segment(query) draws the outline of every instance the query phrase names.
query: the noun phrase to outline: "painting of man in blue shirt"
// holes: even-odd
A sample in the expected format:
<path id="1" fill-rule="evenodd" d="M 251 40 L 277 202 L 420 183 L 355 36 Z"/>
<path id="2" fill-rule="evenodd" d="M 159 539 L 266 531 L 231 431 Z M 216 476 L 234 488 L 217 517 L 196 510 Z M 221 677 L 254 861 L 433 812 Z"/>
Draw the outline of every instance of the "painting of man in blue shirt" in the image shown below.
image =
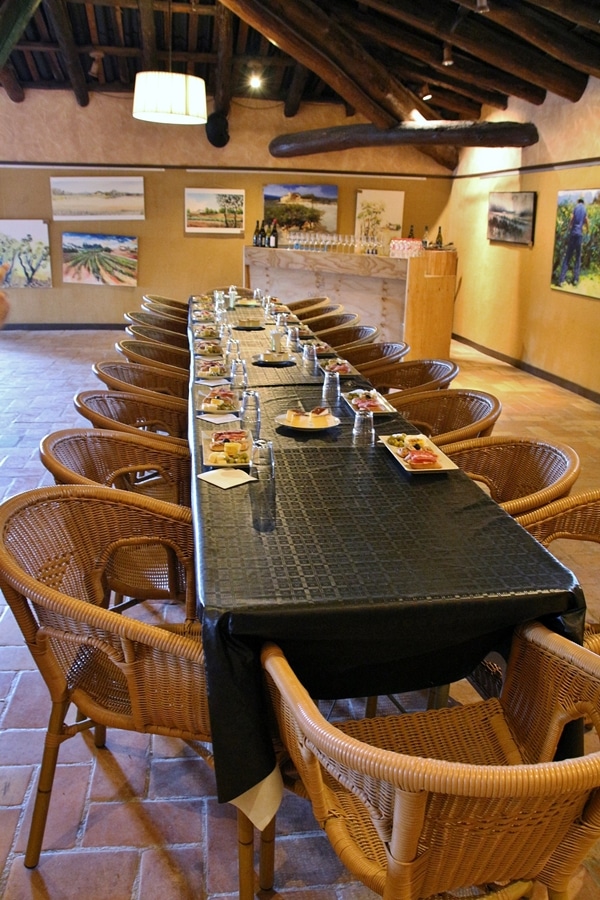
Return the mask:
<path id="1" fill-rule="evenodd" d="M 567 277 L 567 272 L 574 257 L 572 285 L 578 285 L 580 275 L 583 238 L 583 232 L 589 230 L 589 223 L 584 200 L 581 196 L 575 206 L 569 224 L 569 229 L 567 245 L 558 281 L 559 287 L 563 284 Z"/>

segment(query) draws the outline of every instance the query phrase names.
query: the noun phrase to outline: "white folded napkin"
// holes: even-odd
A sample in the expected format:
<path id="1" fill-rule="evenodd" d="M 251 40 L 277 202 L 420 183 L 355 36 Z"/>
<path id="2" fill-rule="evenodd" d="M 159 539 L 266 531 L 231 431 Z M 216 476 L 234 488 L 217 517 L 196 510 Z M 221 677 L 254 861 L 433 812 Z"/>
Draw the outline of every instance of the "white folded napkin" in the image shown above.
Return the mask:
<path id="1" fill-rule="evenodd" d="M 214 469 L 206 473 L 198 474 L 198 478 L 221 488 L 226 489 L 252 481 L 258 480 L 241 469 L 222 467 L 224 468 Z"/>
<path id="2" fill-rule="evenodd" d="M 216 414 L 208 414 L 199 414 L 198 418 L 204 421 L 215 424 L 223 424 L 234 421 L 238 421 L 238 417 L 232 413 Z"/>

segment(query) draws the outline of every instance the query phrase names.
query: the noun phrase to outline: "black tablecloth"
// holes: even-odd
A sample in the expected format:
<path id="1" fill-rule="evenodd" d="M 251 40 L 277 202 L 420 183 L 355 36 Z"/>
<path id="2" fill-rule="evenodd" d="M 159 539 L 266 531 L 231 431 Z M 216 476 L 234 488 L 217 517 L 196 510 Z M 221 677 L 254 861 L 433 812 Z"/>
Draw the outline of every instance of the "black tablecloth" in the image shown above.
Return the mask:
<path id="1" fill-rule="evenodd" d="M 504 641 L 518 622 L 541 617 L 553 628 L 578 638 L 582 629 L 584 598 L 573 576 L 461 472 L 407 474 L 381 443 L 370 448 L 298 446 L 276 452 L 277 509 L 275 530 L 259 534 L 251 525 L 251 484 L 224 491 L 199 481 L 195 501 L 199 587 L 219 798 L 224 802 L 244 792 L 273 768 L 273 756 L 266 723 L 258 656 L 262 642 L 270 638 L 281 645 L 300 679 L 315 697 L 352 697 L 396 692 L 454 681 L 469 673 L 486 652 Z"/>

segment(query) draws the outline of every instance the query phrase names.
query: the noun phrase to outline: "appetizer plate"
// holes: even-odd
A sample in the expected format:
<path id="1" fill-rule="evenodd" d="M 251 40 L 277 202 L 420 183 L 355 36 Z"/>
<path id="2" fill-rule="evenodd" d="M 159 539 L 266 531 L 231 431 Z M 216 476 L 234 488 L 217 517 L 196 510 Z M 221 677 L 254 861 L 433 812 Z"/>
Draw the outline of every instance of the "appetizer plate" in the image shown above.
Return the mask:
<path id="1" fill-rule="evenodd" d="M 204 434 L 202 439 L 203 461 L 204 466 L 219 467 L 233 467 L 248 466 L 250 461 L 250 453 L 252 445 L 252 437 L 249 431 L 236 429 L 219 429 Z M 231 445 L 229 452 L 225 449 L 227 444 Z M 225 437 L 224 441 L 217 440 L 221 436 Z"/>
<path id="2" fill-rule="evenodd" d="M 379 436 L 380 440 L 400 464 L 404 470 L 412 474 L 431 474 L 458 469 L 459 467 L 450 459 L 425 435 L 404 435 L 397 433 L 393 435 Z M 422 449 L 430 451 L 435 454 L 436 459 L 433 465 L 412 465 L 400 455 L 403 449 L 402 442 L 403 435 L 408 445 L 414 447 L 416 443 Z M 396 439 L 398 443 L 393 440 L 391 444 L 389 439 Z"/>
<path id="3" fill-rule="evenodd" d="M 296 365 L 296 360 L 284 354 L 265 353 L 263 354 L 259 354 L 253 357 L 253 365 L 267 367 L 287 367 Z"/>
<path id="4" fill-rule="evenodd" d="M 319 362 L 319 366 L 324 373 L 334 371 L 338 371 L 340 378 L 341 379 L 353 377 L 360 375 L 359 371 L 347 361 L 340 357 L 334 356 L 333 358 L 326 360 L 328 361 Z"/>
<path id="5" fill-rule="evenodd" d="M 358 407 L 356 403 L 357 400 L 370 398 L 375 402 L 370 408 L 374 415 L 381 415 L 394 414 L 398 411 L 386 400 L 384 396 L 374 389 L 357 389 L 347 393 L 342 393 L 342 397 L 355 412 Z"/>
<path id="6" fill-rule="evenodd" d="M 306 425 L 293 425 L 286 422 L 286 414 L 283 414 L 275 416 L 275 422 L 279 425 L 293 430 L 306 431 L 321 431 L 340 425 L 340 419 L 332 415 L 329 415 L 328 424 L 310 424 L 310 419 Z"/>

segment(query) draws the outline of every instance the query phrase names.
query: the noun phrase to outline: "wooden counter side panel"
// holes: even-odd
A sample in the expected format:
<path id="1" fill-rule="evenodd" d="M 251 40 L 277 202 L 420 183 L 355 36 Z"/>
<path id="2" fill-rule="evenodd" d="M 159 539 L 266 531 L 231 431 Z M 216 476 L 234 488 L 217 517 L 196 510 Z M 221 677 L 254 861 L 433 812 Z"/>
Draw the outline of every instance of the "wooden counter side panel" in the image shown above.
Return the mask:
<path id="1" fill-rule="evenodd" d="M 407 289 L 405 328 L 406 339 L 411 344 L 411 351 L 407 358 L 415 359 L 424 358 L 449 358 L 454 309 L 457 258 L 455 252 L 437 252 L 431 251 L 420 257 L 411 259 Z"/>

